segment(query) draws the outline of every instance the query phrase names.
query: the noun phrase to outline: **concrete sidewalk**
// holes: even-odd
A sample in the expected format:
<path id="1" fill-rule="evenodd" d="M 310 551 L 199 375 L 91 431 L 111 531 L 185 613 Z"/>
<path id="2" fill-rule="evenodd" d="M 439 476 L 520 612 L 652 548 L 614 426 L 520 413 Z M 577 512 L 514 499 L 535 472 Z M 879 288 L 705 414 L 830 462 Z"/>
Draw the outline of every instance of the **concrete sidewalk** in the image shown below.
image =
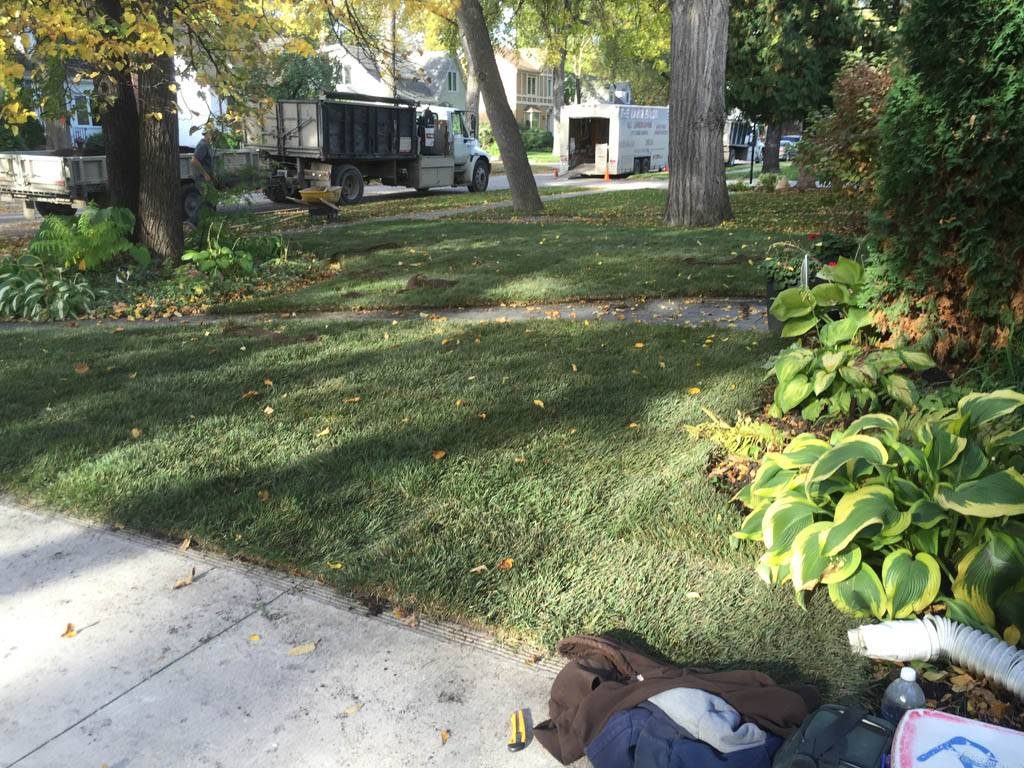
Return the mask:
<path id="1" fill-rule="evenodd" d="M 534 742 L 523 753 L 508 754 L 505 745 L 508 716 L 516 707 L 528 707 L 537 721 L 544 718 L 553 666 L 530 666 L 480 636 L 452 626 L 422 622 L 413 629 L 390 615 L 369 616 L 366 609 L 315 583 L 133 535 L 37 513 L 0 499 L 0 765 L 28 767 L 79 766 L 134 768 L 141 766 L 342 766 L 382 768 L 432 765 L 477 768 L 556 766 L 556 761 Z M 189 587 L 171 589 L 195 567 L 197 576 Z M 61 637 L 70 622 L 78 634 Z"/>

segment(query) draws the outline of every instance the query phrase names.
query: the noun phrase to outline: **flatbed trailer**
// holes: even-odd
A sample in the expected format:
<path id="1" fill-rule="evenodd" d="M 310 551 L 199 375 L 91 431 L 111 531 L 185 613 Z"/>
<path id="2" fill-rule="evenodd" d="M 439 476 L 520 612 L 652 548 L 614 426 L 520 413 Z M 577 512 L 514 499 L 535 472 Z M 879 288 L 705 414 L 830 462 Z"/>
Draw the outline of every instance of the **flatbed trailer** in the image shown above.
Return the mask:
<path id="1" fill-rule="evenodd" d="M 91 201 L 104 202 L 107 190 L 107 169 L 105 156 L 58 153 L 54 151 L 22 151 L 18 152 L 0 152 L 0 199 L 24 201 L 26 215 L 45 214 L 69 214 Z M 202 205 L 202 195 L 192 174 L 191 161 L 193 155 L 190 151 L 179 155 L 179 167 L 183 219 L 194 221 Z M 214 153 L 218 175 L 228 180 L 242 175 L 246 169 L 257 167 L 259 155 L 255 149 L 219 150 Z"/>
<path id="2" fill-rule="evenodd" d="M 281 202 L 296 197 L 302 189 L 313 187 L 339 187 L 342 204 L 356 203 L 362 198 L 365 181 L 378 180 L 387 185 L 410 187 L 421 191 L 434 187 L 465 185 L 472 191 L 486 191 L 490 173 L 490 160 L 468 128 L 464 112 L 447 107 L 421 106 L 412 101 L 359 94 L 329 93 L 316 100 L 280 100 L 261 118 L 258 147 L 272 167 L 263 191 L 272 201 Z"/>

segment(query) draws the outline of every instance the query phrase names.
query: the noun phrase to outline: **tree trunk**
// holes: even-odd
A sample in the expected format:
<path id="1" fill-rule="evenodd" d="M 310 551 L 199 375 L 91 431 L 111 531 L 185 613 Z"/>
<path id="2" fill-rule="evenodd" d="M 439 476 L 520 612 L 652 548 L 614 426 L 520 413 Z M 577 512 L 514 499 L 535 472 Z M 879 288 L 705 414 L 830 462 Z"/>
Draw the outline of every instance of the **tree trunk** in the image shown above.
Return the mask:
<path id="1" fill-rule="evenodd" d="M 781 121 L 773 121 L 766 126 L 766 130 L 765 143 L 763 151 L 762 173 L 774 173 L 776 174 L 780 172 L 780 146 L 783 128 Z"/>
<path id="2" fill-rule="evenodd" d="M 479 83 L 476 71 L 471 58 L 467 54 L 465 61 L 466 103 L 466 110 L 469 117 L 471 129 L 474 135 L 478 134 L 479 124 L 479 104 L 480 98 Z M 464 36 L 462 36 L 463 46 L 463 50 L 468 50 L 468 44 Z"/>
<path id="3" fill-rule="evenodd" d="M 139 212 L 140 158 L 139 147 L 139 133 L 140 125 L 137 101 L 130 75 L 122 71 L 111 73 L 107 82 L 111 85 L 113 102 L 104 110 L 102 117 L 107 169 L 107 191 L 110 205 L 130 209 L 135 216 L 138 230 Z"/>
<path id="4" fill-rule="evenodd" d="M 66 117 L 50 118 L 43 119 L 46 144 L 46 149 L 51 150 L 70 150 L 72 146 L 68 121 Z"/>
<path id="5" fill-rule="evenodd" d="M 560 140 L 562 133 L 560 129 L 561 114 L 564 103 L 564 86 L 567 52 L 564 46 L 559 50 L 559 58 L 558 63 L 554 70 L 553 83 L 553 106 L 552 110 L 553 122 L 553 146 L 552 150 L 555 156 L 560 156 L 561 150 Z"/>
<path id="6" fill-rule="evenodd" d="M 141 240 L 157 259 L 175 261 L 179 258 L 183 249 L 183 240 L 181 208 L 181 187 L 179 175 L 178 122 L 175 93 L 169 88 L 174 82 L 174 65 L 172 55 L 161 55 L 154 59 L 151 66 L 139 73 L 139 103 L 141 118 L 139 134 L 140 166 L 139 203 Z M 172 24 L 171 7 L 166 3 L 159 3 L 156 15 L 162 28 Z"/>
<path id="7" fill-rule="evenodd" d="M 726 186 L 723 152 L 723 137 L 725 121 L 725 73 L 729 14 L 728 0 L 672 0 L 669 159 L 670 169 L 668 202 L 665 217 L 668 224 L 688 226 L 714 226 L 733 216 Z"/>
<path id="8" fill-rule="evenodd" d="M 490 124 L 503 161 L 511 192 L 514 212 L 522 214 L 532 214 L 541 211 L 543 207 L 515 117 L 508 103 L 498 70 L 484 15 L 479 0 L 463 0 L 456 14 L 457 21 L 467 46 L 467 52 L 477 76 Z"/>

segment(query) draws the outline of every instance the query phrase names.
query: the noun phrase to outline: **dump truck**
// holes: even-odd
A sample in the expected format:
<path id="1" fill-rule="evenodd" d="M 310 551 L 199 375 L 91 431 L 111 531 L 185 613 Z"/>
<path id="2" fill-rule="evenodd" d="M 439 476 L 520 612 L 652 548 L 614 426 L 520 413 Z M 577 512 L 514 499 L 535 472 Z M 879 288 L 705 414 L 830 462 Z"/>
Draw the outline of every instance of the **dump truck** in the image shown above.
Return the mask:
<path id="1" fill-rule="evenodd" d="M 23 200 L 25 215 L 30 218 L 36 214 L 69 215 L 89 202 L 105 203 L 107 193 L 107 172 L 105 156 L 49 151 L 19 151 L 15 152 L 0 152 L 0 200 Z M 183 220 L 195 221 L 203 204 L 203 198 L 190 166 L 192 152 L 180 153 L 179 169 Z M 249 169 L 255 169 L 259 161 L 257 150 L 215 150 L 215 161 L 219 178 L 229 182 L 242 176 Z"/>
<path id="2" fill-rule="evenodd" d="M 363 196 L 365 183 L 371 181 L 423 191 L 435 187 L 467 186 L 471 191 L 484 192 L 488 186 L 491 160 L 469 129 L 464 111 L 432 105 L 424 106 L 407 99 L 335 92 L 326 94 L 315 100 L 279 100 L 261 118 L 258 147 L 271 168 L 263 192 L 275 203 L 297 198 L 303 188 L 339 188 L 341 204 L 357 203 Z"/>
<path id="3" fill-rule="evenodd" d="M 572 175 L 604 175 L 605 171 L 612 176 L 663 170 L 668 164 L 668 107 L 609 104 L 574 104 L 563 107 L 558 127 L 560 134 L 560 173 Z"/>

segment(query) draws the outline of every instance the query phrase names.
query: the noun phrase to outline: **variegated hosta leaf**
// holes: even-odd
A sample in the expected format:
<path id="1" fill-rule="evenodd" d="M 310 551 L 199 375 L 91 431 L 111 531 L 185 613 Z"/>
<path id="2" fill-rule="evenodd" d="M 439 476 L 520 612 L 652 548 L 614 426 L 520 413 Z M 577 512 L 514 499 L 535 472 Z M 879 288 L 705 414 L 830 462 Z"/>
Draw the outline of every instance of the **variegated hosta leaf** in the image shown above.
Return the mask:
<path id="1" fill-rule="evenodd" d="M 888 453 L 884 445 L 876 438 L 866 435 L 852 435 L 842 439 L 819 458 L 812 467 L 806 479 L 807 488 L 828 478 L 844 467 L 853 466 L 858 460 L 874 466 L 883 465 L 888 461 Z"/>
<path id="2" fill-rule="evenodd" d="M 1003 389 L 987 393 L 972 393 L 965 396 L 958 402 L 958 410 L 972 425 L 976 426 L 984 424 L 995 419 L 1012 413 L 1024 404 L 1024 394 L 1011 389 Z"/>
<path id="3" fill-rule="evenodd" d="M 925 352 L 909 350 L 899 350 L 899 354 L 905 366 L 914 371 L 921 371 L 928 370 L 935 367 L 936 365 L 932 357 Z"/>
<path id="4" fill-rule="evenodd" d="M 881 619 L 885 614 L 888 603 L 881 581 L 872 567 L 863 562 L 856 572 L 849 579 L 828 585 L 830 598 L 837 607 L 844 612 L 860 618 L 872 618 Z"/>
<path id="5" fill-rule="evenodd" d="M 830 447 L 827 442 L 810 433 L 804 433 L 797 436 L 786 446 L 778 460 L 791 463 L 784 465 L 787 469 L 810 467 Z"/>
<path id="6" fill-rule="evenodd" d="M 833 556 L 845 549 L 858 535 L 864 534 L 869 536 L 881 530 L 885 513 L 895 509 L 891 491 L 881 486 L 867 486 L 844 495 L 836 505 L 834 523 L 826 535 L 824 549 L 826 555 Z"/>
<path id="7" fill-rule="evenodd" d="M 860 567 L 862 560 L 862 552 L 859 546 L 853 546 L 838 554 L 829 557 L 829 563 L 822 575 L 820 580 L 822 584 L 830 585 L 841 582 L 853 576 Z"/>
<path id="8" fill-rule="evenodd" d="M 744 540 L 760 541 L 763 537 L 762 526 L 765 510 L 755 510 L 746 515 L 741 523 L 740 528 L 732 534 L 732 538 Z"/>
<path id="9" fill-rule="evenodd" d="M 829 564 L 829 558 L 825 555 L 823 550 L 825 534 L 832 525 L 828 522 L 818 522 L 806 527 L 794 539 L 792 549 L 792 556 L 790 560 L 791 576 L 794 588 L 798 591 L 805 590 L 812 590 L 819 582 L 822 575 Z"/>
<path id="10" fill-rule="evenodd" d="M 976 440 L 968 438 L 966 447 L 956 460 L 946 468 L 946 473 L 950 479 L 951 484 L 956 485 L 978 478 L 989 465 L 989 460 Z"/>
<path id="11" fill-rule="evenodd" d="M 784 289 L 776 296 L 769 310 L 773 317 L 784 322 L 796 317 L 802 317 L 811 313 L 816 305 L 812 292 L 798 287 Z"/>
<path id="12" fill-rule="evenodd" d="M 948 514 L 940 506 L 930 499 L 922 498 L 915 502 L 910 508 L 910 512 L 913 524 L 923 529 L 928 529 L 932 528 L 947 518 Z"/>
<path id="13" fill-rule="evenodd" d="M 800 347 L 796 347 L 785 351 L 778 356 L 773 368 L 776 378 L 780 384 L 788 381 L 798 374 L 804 371 L 815 355 L 811 350 Z"/>
<path id="14" fill-rule="evenodd" d="M 888 414 L 875 413 L 863 416 L 853 421 L 842 434 L 846 436 L 868 432 L 878 432 L 895 441 L 899 433 L 899 425 L 896 419 Z"/>
<path id="15" fill-rule="evenodd" d="M 1024 582 L 1020 582 L 1012 589 L 1005 592 L 996 600 L 995 611 L 998 624 L 1003 630 L 1003 639 L 1015 646 L 1019 644 L 1024 626 Z"/>
<path id="16" fill-rule="evenodd" d="M 821 512 L 817 507 L 802 496 L 787 495 L 776 499 L 765 511 L 762 523 L 763 541 L 769 552 L 782 556 L 784 560 L 788 560 L 790 549 L 796 536 L 814 522 L 814 515 Z"/>
<path id="17" fill-rule="evenodd" d="M 954 462 L 967 445 L 967 439 L 953 434 L 939 425 L 925 424 L 919 429 L 919 439 L 924 448 L 924 456 L 933 476 L 938 476 L 939 471 Z"/>
<path id="18" fill-rule="evenodd" d="M 921 552 L 914 555 L 907 549 L 899 549 L 886 556 L 882 568 L 882 582 L 888 601 L 891 615 L 896 618 L 904 618 L 920 612 L 929 606 L 937 597 L 941 584 L 941 571 L 938 561 L 931 555 Z"/>
<path id="19" fill-rule="evenodd" d="M 935 501 L 945 509 L 951 509 L 968 516 L 991 518 L 1024 514 L 1024 477 L 1014 469 L 1006 469 L 954 487 L 948 484 L 940 484 L 935 494 Z"/>
<path id="20" fill-rule="evenodd" d="M 957 565 L 957 575 L 953 585 L 953 596 L 971 606 L 982 622 L 989 627 L 995 627 L 995 605 L 1000 597 L 1024 579 L 1024 555 L 1014 538 L 1003 531 L 988 530 L 984 541 L 966 553 Z"/>

